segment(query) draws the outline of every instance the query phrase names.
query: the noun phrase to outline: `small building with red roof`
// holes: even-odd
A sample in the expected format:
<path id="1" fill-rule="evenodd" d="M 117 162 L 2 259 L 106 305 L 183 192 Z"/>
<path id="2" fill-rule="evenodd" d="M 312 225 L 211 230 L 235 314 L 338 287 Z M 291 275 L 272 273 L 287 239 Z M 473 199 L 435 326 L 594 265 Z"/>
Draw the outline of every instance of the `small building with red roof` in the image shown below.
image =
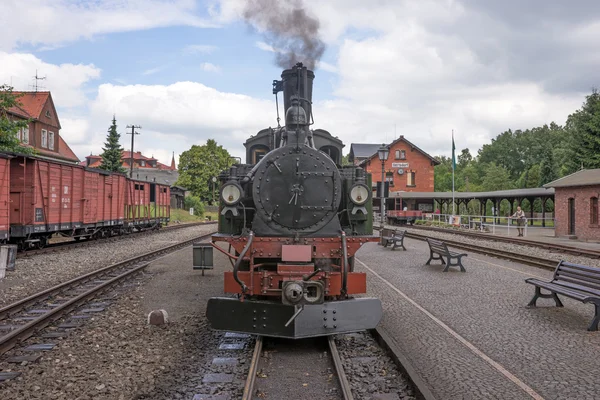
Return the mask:
<path id="1" fill-rule="evenodd" d="M 11 92 L 18 96 L 17 100 L 20 104 L 7 110 L 8 114 L 17 119 L 31 120 L 29 127 L 21 130 L 18 134 L 19 139 L 24 146 L 29 146 L 35 148 L 38 156 L 45 157 L 68 162 L 78 163 L 79 159 L 60 135 L 61 126 L 52 97 L 50 92 Z"/>
<path id="2" fill-rule="evenodd" d="M 131 164 L 133 160 L 133 178 L 138 179 L 172 185 L 176 182 L 178 175 L 174 157 L 174 153 L 171 161 L 171 165 L 167 165 L 160 162 L 152 156 L 148 157 L 144 155 L 139 151 L 133 153 L 133 158 L 130 151 L 123 151 L 121 158 L 123 167 L 129 176 Z M 90 154 L 79 164 L 87 167 L 98 168 L 102 165 L 102 156 Z"/>

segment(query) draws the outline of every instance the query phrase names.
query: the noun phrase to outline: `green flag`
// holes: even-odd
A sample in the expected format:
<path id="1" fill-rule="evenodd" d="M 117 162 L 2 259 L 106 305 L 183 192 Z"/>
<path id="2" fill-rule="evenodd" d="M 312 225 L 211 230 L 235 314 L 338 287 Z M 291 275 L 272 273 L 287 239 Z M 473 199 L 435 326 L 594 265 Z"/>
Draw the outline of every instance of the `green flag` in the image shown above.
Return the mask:
<path id="1" fill-rule="evenodd" d="M 455 145 L 454 141 L 453 132 L 452 133 L 452 160 L 453 170 L 457 169 L 456 168 L 455 150 Z"/>

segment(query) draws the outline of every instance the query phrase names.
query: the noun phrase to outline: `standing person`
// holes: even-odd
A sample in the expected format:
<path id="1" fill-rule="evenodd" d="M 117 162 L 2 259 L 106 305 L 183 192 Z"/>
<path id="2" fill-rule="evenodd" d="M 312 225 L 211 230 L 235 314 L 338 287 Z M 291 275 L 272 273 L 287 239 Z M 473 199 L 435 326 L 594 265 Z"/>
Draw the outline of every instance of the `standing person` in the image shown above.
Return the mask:
<path id="1" fill-rule="evenodd" d="M 522 210 L 520 206 L 518 206 L 516 211 L 512 216 L 512 218 L 516 218 L 517 219 L 518 231 L 518 236 L 521 237 L 523 236 L 523 232 L 524 228 L 523 227 L 525 224 L 525 214 Z"/>

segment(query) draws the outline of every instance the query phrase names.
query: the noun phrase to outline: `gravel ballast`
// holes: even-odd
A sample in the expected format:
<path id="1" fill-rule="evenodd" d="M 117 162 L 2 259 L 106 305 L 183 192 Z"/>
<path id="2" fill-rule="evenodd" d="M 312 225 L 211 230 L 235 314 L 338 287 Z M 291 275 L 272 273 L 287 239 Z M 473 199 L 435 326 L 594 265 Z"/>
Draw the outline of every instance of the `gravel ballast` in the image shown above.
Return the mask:
<path id="1" fill-rule="evenodd" d="M 151 263 L 143 274 L 134 279 L 132 287 L 117 289 L 115 299 L 104 311 L 95 314 L 67 337 L 51 340 L 58 344 L 53 350 L 42 353 L 42 358 L 35 363 L 15 364 L 0 361 L 0 370 L 22 372 L 21 376 L 0 385 L 3 400 L 24 399 L 190 399 L 197 393 L 237 393 L 242 388 L 247 366 L 243 361 L 236 366 L 219 367 L 212 365 L 213 357 L 220 354 L 218 348 L 225 334 L 211 330 L 204 315 L 208 298 L 222 294 L 222 270 L 207 271 L 204 277 L 192 268 L 192 248 L 188 247 Z M 235 372 L 235 379 L 228 385 L 203 383 L 206 373 Z M 148 312 L 164 308 L 169 314 L 169 324 L 162 326 L 147 325 Z M 248 357 L 252 347 L 249 343 L 245 349 L 236 354 L 242 360 Z M 215 256 L 216 265 L 226 265 L 223 257 Z M 32 342 L 40 340 L 32 337 Z"/>
<path id="2" fill-rule="evenodd" d="M 148 235 L 132 235 L 116 241 L 95 241 L 88 246 L 75 248 L 55 253 L 49 253 L 17 258 L 15 271 L 7 271 L 6 277 L 0 281 L 0 307 L 84 274 L 123 260 L 185 240 L 216 230 L 216 225 L 201 225 L 172 230 L 167 230 Z"/>

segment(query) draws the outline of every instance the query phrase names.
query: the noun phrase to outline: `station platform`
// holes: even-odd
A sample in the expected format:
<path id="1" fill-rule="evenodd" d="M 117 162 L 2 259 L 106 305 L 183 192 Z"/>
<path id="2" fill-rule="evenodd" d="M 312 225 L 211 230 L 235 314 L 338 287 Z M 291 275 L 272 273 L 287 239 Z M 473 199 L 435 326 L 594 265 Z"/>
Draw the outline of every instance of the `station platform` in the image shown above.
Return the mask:
<path id="1" fill-rule="evenodd" d="M 372 242 L 362 247 L 357 255 L 356 270 L 368 273 L 368 294 L 382 299 L 384 315 L 380 325 L 396 342 L 438 399 L 600 399 L 600 383 L 597 372 L 600 355 L 600 332 L 588 332 L 587 327 L 593 317 L 594 307 L 562 297 L 564 308 L 556 308 L 552 299 L 539 299 L 537 308 L 526 307 L 534 293 L 534 286 L 525 283 L 525 278 L 534 277 L 550 280 L 552 272 L 472 253 L 462 259 L 467 272 L 461 273 L 456 267 L 445 273 L 439 261 L 433 261 L 431 265 L 424 265 L 429 257 L 428 245 L 424 242 L 407 238 L 405 244 L 407 251 L 385 249 Z"/>

